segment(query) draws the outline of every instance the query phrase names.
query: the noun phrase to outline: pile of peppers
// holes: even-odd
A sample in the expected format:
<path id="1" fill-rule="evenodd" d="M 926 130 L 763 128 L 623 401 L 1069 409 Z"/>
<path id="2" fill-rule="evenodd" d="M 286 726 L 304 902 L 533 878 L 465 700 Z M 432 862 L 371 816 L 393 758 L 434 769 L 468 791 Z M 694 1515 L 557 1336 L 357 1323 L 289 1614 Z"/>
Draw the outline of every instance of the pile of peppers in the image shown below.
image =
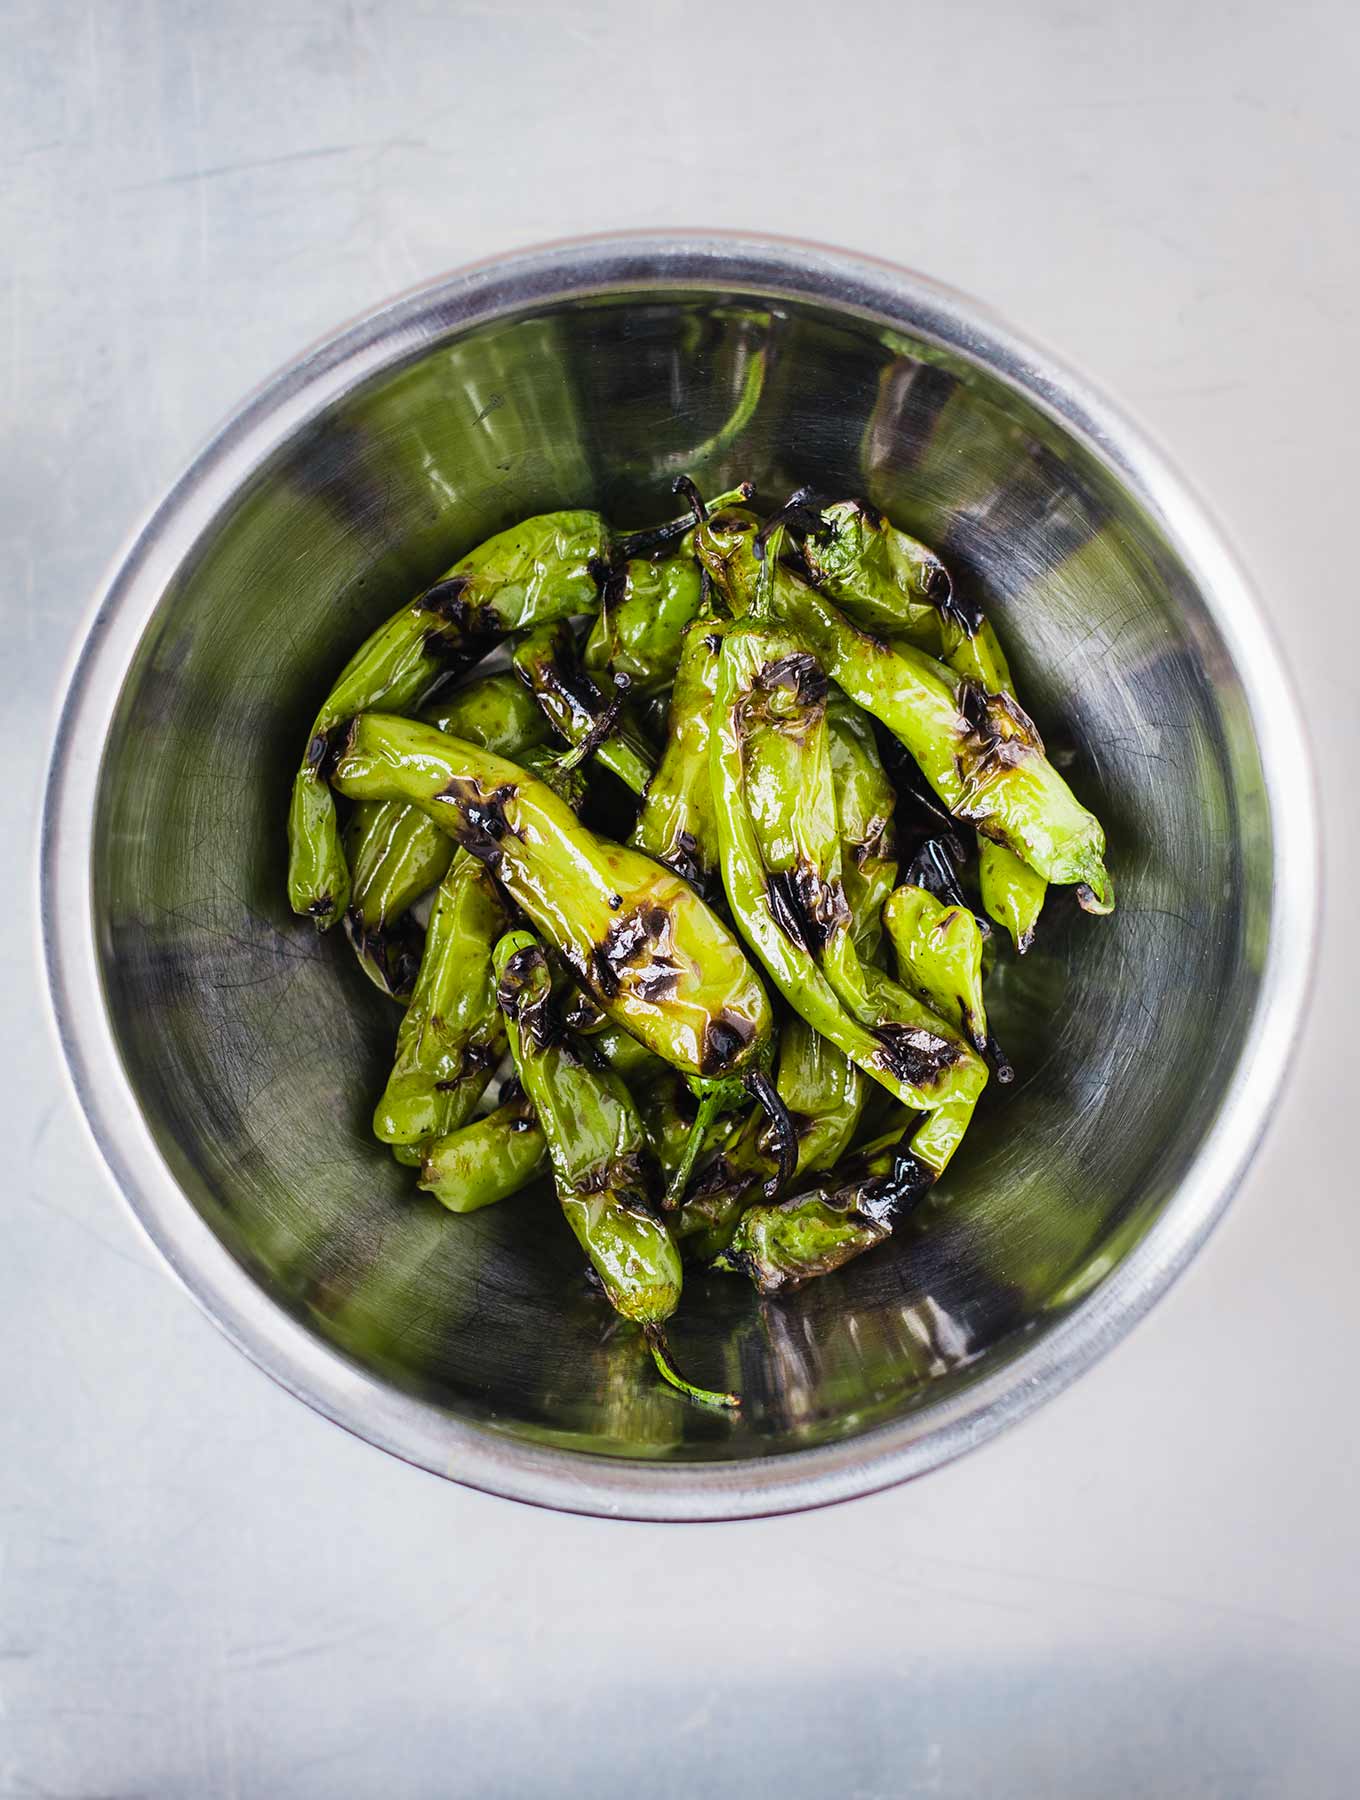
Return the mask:
<path id="1" fill-rule="evenodd" d="M 345 665 L 314 722 L 294 784 L 289 817 L 289 903 L 323 930 L 340 923 L 365 974 L 404 1009 L 374 1132 L 451 1213 L 470 1213 L 550 1177 L 563 1213 L 612 1309 L 640 1327 L 661 1376 L 699 1403 L 735 1407 L 739 1397 L 697 1387 L 675 1369 L 665 1335 L 688 1263 L 748 1275 L 762 1296 L 788 1292 L 884 1241 L 947 1169 L 991 1073 L 1008 1082 L 1012 1070 L 989 1032 L 983 980 L 1001 928 L 1020 955 L 1031 945 L 1050 885 L 1069 886 L 1089 913 L 1113 908 L 1103 830 L 1047 758 L 990 624 L 959 592 L 941 560 L 866 502 L 799 491 L 762 519 L 749 484 L 707 500 L 682 476 L 683 516 L 624 536 L 584 509 L 535 516 L 485 541 L 378 629 Z M 509 667 L 477 669 L 502 644 Z"/>

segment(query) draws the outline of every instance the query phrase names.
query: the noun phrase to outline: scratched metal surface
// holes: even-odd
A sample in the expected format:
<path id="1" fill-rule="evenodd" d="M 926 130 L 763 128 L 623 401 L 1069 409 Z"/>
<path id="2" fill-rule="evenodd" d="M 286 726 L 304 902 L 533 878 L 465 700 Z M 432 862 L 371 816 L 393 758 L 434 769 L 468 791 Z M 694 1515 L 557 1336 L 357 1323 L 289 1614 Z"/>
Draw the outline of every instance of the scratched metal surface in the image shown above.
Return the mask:
<path id="1" fill-rule="evenodd" d="M 25 915 L 44 739 L 80 611 L 128 527 L 238 394 L 337 319 L 442 266 L 534 238 L 619 224 L 758 224 L 876 249 L 985 294 L 1132 404 L 1204 489 L 1259 582 L 1308 705 L 1328 817 L 1329 894 L 1317 1001 L 1290 1091 L 1226 1225 L 1156 1314 L 1071 1392 L 981 1454 L 897 1492 L 804 1518 L 676 1532 L 536 1513 L 433 1481 L 344 1436 L 261 1379 L 169 1283 L 107 1187 L 65 1092 L 41 1009 L 30 920 L 0 942 L 0 1066 L 12 1152 L 0 1301 L 0 1794 L 27 1795 L 743 1792 L 767 1781 L 789 1794 L 1351 1794 L 1360 1771 L 1352 1704 L 1360 1656 L 1356 1452 L 1343 1401 L 1360 1338 L 1350 1286 L 1360 1244 L 1347 1161 L 1349 1008 L 1357 998 L 1341 901 L 1354 881 L 1355 614 L 1334 547 L 1350 501 L 1357 359 L 1353 22 L 1340 7 L 1144 7 L 1125 15 L 967 4 L 909 21 L 895 8 L 748 10 L 697 79 L 705 9 L 320 7 L 306 1 L 267 21 L 253 7 L 8 5 L 0 77 L 0 303 L 6 322 L 0 521 L 12 692 L 4 821 Z"/>

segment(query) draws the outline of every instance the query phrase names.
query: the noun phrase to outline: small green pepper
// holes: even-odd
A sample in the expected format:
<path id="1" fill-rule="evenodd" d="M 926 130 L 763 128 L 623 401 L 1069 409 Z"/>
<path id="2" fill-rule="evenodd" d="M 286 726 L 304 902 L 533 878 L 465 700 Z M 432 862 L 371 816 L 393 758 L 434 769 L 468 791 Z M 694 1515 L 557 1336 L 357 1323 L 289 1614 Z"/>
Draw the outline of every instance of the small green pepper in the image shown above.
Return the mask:
<path id="1" fill-rule="evenodd" d="M 595 837 L 541 781 L 516 765 L 418 722 L 369 713 L 353 722 L 332 779 L 349 798 L 403 798 L 421 805 L 457 842 L 483 860 L 507 894 L 565 961 L 576 980 L 614 1021 L 683 1073 L 709 1078 L 742 1077 L 763 1067 L 772 1045 L 773 1018 L 764 989 L 730 931 L 684 882 L 641 853 Z"/>
<path id="2" fill-rule="evenodd" d="M 503 937 L 494 950 L 498 993 L 520 1082 L 538 1117 L 563 1213 L 601 1281 L 612 1306 L 623 1317 L 643 1326 L 662 1377 L 692 1398 L 721 1406 L 736 1406 L 736 1396 L 699 1389 L 679 1377 L 669 1363 L 663 1326 L 678 1304 L 683 1279 L 680 1258 L 668 1230 L 647 1196 L 647 1137 L 622 1079 L 600 1066 L 567 1037 L 552 1014 L 552 978 L 543 946 L 530 931 L 514 931 Z"/>
<path id="3" fill-rule="evenodd" d="M 744 1212 L 728 1247 L 719 1255 L 715 1267 L 748 1274 L 761 1295 L 791 1292 L 815 1277 L 830 1272 L 889 1238 L 895 1222 L 919 1200 L 923 1189 L 915 1156 L 891 1142 L 872 1147 L 842 1167 L 834 1183 L 778 1203 L 757 1204 Z"/>
<path id="4" fill-rule="evenodd" d="M 345 931 L 362 970 L 382 993 L 404 1005 L 410 998 L 422 954 L 423 934 L 405 916 L 412 903 L 441 879 L 451 862 L 453 847 L 423 815 L 400 802 L 366 802 L 354 808 L 344 838 L 352 880 L 351 903 L 345 915 Z"/>
<path id="5" fill-rule="evenodd" d="M 485 541 L 373 633 L 348 662 L 315 718 L 293 790 L 289 816 L 289 899 L 294 911 L 311 917 L 323 931 L 344 914 L 349 901 L 349 879 L 332 796 L 325 782 L 333 733 L 354 715 L 381 705 L 398 712 L 416 704 L 458 654 L 484 649 L 501 636 L 527 626 L 593 609 L 599 599 L 596 574 L 608 547 L 608 532 L 598 513 L 578 511 L 548 514 L 527 520 Z"/>
<path id="6" fill-rule="evenodd" d="M 701 570 L 690 551 L 656 560 L 633 558 L 612 574 L 602 589 L 601 603 L 584 650 L 584 666 L 599 684 L 607 684 L 613 675 L 627 676 L 630 694 L 641 701 L 665 690 L 674 680 L 684 630 L 699 613 L 703 598 Z"/>
<path id="7" fill-rule="evenodd" d="M 941 1023 L 930 1018 L 911 997 L 871 969 L 859 969 L 849 932 L 849 914 L 839 876 L 839 831 L 825 730 L 825 678 L 797 641 L 781 629 L 757 622 L 730 628 L 725 638 L 712 732 L 712 782 L 718 821 L 723 881 L 734 917 L 786 1000 L 822 1035 L 908 1106 L 928 1112 L 953 1100 L 974 1099 L 986 1080 L 985 1066 Z M 844 981 L 848 970 L 857 971 L 855 998 L 870 1025 L 847 1006 L 828 976 L 833 968 Z"/>
<path id="8" fill-rule="evenodd" d="M 898 879 L 898 857 L 895 818 L 897 795 L 882 764 L 870 717 L 834 689 L 828 697 L 827 719 L 831 765 L 839 821 L 842 881 L 850 910 L 856 950 L 865 962 L 874 962 L 879 958 L 882 933 L 880 918 L 882 906 Z"/>
<path id="9" fill-rule="evenodd" d="M 880 720 L 904 744 L 951 813 L 1012 850 L 1049 881 L 1077 884 L 1079 902 L 1089 911 L 1105 913 L 1113 908 L 1113 886 L 1102 861 L 1106 839 L 1097 819 L 1078 803 L 1063 779 L 1046 759 L 1036 728 L 1011 695 L 986 693 L 908 643 L 893 644 L 864 632 L 824 596 L 781 567 L 771 581 L 774 609 L 854 703 Z M 727 509 L 696 532 L 696 550 L 735 613 L 750 609 L 761 568 L 756 520 L 738 509 Z"/>
<path id="10" fill-rule="evenodd" d="M 583 760 L 588 754 L 641 797 L 652 777 L 652 759 L 644 743 L 634 733 L 616 723 L 620 696 L 609 703 L 579 666 L 574 639 L 569 624 L 563 621 L 536 627 L 518 639 L 511 653 L 512 666 L 540 707 L 549 724 Z"/>
<path id="11" fill-rule="evenodd" d="M 703 618 L 695 620 L 684 632 L 671 700 L 666 744 L 631 837 L 632 844 L 656 858 L 702 892 L 712 883 L 718 869 L 718 845 L 709 774 L 709 724 L 714 700 L 725 622 Z"/>
<path id="12" fill-rule="evenodd" d="M 1038 920 L 1046 898 L 1048 882 L 1011 850 L 985 837 L 978 836 L 978 878 L 983 907 L 989 917 L 1007 930 L 1018 954 L 1023 955 L 1032 945 Z"/>
<path id="13" fill-rule="evenodd" d="M 528 1099 L 522 1096 L 426 1145 L 418 1185 L 453 1213 L 469 1213 L 506 1199 L 549 1171 L 547 1144 Z"/>
<path id="14" fill-rule="evenodd" d="M 504 1034 L 495 998 L 491 961 L 494 945 L 506 926 L 504 909 L 486 868 L 463 852 L 458 854 L 439 888 L 429 922 L 425 948 L 411 1002 L 399 1028 L 394 1065 L 374 1115 L 374 1133 L 384 1143 L 413 1145 L 453 1131 L 468 1121 L 505 1049 Z"/>
<path id="15" fill-rule="evenodd" d="M 894 947 L 900 979 L 937 1014 L 960 1030 L 980 1053 L 986 1051 L 989 1041 L 983 986 L 983 939 L 976 918 L 963 907 L 944 905 L 924 887 L 904 884 L 891 894 L 883 909 L 883 922 Z"/>
<path id="16" fill-rule="evenodd" d="M 803 542 L 804 558 L 813 577 L 857 625 L 893 636 L 899 633 L 986 693 L 1016 697 L 1007 659 L 993 629 L 979 609 L 961 604 L 947 570 L 934 554 L 862 502 L 849 501 L 825 507 Z M 1048 883 L 1015 852 L 982 836 L 980 874 L 984 906 L 989 915 L 1009 930 L 1021 954 L 1030 945 Z"/>

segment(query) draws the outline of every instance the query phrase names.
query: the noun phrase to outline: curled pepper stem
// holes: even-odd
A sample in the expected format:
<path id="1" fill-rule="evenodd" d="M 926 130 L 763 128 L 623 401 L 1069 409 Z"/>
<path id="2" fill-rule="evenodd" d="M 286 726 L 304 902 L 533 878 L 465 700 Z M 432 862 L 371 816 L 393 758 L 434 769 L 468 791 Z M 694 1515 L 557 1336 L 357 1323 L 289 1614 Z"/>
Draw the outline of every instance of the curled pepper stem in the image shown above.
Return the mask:
<path id="1" fill-rule="evenodd" d="M 798 1140 L 790 1116 L 773 1080 L 764 1071 L 752 1071 L 745 1076 L 744 1085 L 759 1105 L 769 1121 L 774 1139 L 777 1158 L 777 1172 L 765 1183 L 764 1191 L 767 1198 L 773 1200 L 791 1182 L 797 1166 Z"/>
<path id="2" fill-rule="evenodd" d="M 744 482 L 706 502 L 689 475 L 680 475 L 672 485 L 672 491 L 685 497 L 691 508 L 691 513 L 655 526 L 641 528 L 618 539 L 615 546 L 616 556 L 625 561 L 640 555 L 649 555 L 684 537 L 698 523 L 702 523 L 710 511 L 749 500 L 754 492 L 753 483 Z"/>
<path id="3" fill-rule="evenodd" d="M 723 1409 L 735 1410 L 740 1408 L 741 1398 L 737 1393 L 703 1388 L 686 1380 L 676 1369 L 670 1359 L 670 1353 L 665 1331 L 661 1324 L 651 1323 L 643 1328 L 655 1366 L 665 1381 L 684 1396 L 697 1403 Z"/>

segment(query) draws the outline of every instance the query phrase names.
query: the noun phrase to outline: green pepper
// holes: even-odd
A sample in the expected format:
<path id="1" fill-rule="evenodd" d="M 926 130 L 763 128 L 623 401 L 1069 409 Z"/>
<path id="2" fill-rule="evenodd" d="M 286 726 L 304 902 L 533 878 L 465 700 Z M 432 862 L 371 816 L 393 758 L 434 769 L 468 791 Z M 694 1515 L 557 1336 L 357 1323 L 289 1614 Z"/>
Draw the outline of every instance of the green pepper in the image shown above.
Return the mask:
<path id="1" fill-rule="evenodd" d="M 418 1185 L 454 1213 L 469 1213 L 506 1199 L 548 1171 L 547 1145 L 530 1102 L 522 1096 L 426 1145 Z"/>
<path id="2" fill-rule="evenodd" d="M 932 1019 L 913 998 L 855 959 L 839 866 L 839 834 L 825 723 L 826 682 L 814 661 L 786 631 L 758 621 L 730 628 L 725 638 L 712 731 L 712 774 L 724 884 L 734 918 L 790 1005 L 847 1057 L 913 1109 L 929 1112 L 953 1101 L 974 1100 L 986 1081 L 986 1067 L 943 1024 Z M 846 986 L 853 971 L 858 1012 L 847 1006 L 829 976 L 833 971 Z"/>
<path id="3" fill-rule="evenodd" d="M 718 1256 L 715 1267 L 748 1274 L 761 1294 L 789 1293 L 817 1276 L 828 1273 L 889 1238 L 896 1221 L 918 1202 L 922 1191 L 915 1156 L 902 1150 L 896 1138 L 889 1138 L 849 1160 L 824 1186 L 778 1203 L 761 1203 L 745 1210 L 729 1244 Z"/>
<path id="4" fill-rule="evenodd" d="M 1011 850 L 985 837 L 978 836 L 978 878 L 983 907 L 988 916 L 1007 930 L 1018 953 L 1022 955 L 1032 946 L 1038 919 L 1047 895 L 1047 881 Z"/>
<path id="5" fill-rule="evenodd" d="M 827 718 L 831 766 L 838 814 L 841 845 L 841 873 L 857 952 L 866 963 L 879 958 L 882 933 L 880 918 L 882 906 L 898 879 L 896 815 L 897 795 L 880 758 L 871 719 L 836 689 L 828 697 Z"/>
<path id="6" fill-rule="evenodd" d="M 542 710 L 547 721 L 577 755 L 562 759 L 570 765 L 590 755 L 640 797 L 645 791 L 652 775 L 652 758 L 638 736 L 616 724 L 621 695 L 607 703 L 592 680 L 579 669 L 574 638 L 567 622 L 560 621 L 534 628 L 518 639 L 511 653 L 512 666 Z"/>
<path id="7" fill-rule="evenodd" d="M 891 525 L 883 515 L 859 501 L 826 506 L 803 542 L 803 556 L 814 579 L 858 626 L 892 635 L 900 633 L 986 693 L 1016 697 L 1008 663 L 994 630 L 978 608 L 961 605 L 947 570 L 934 553 Z M 1013 850 L 982 835 L 980 875 L 986 912 L 1009 930 L 1021 954 L 1030 945 L 1048 883 Z"/>
<path id="8" fill-rule="evenodd" d="M 983 986 L 983 939 L 976 918 L 963 907 L 944 905 L 924 887 L 904 884 L 891 894 L 883 909 L 883 921 L 894 948 L 900 977 L 935 1013 L 961 1030 L 979 1052 L 986 1051 L 989 1041 Z"/>
<path id="9" fill-rule="evenodd" d="M 777 1083 L 779 1095 L 789 1112 L 798 1141 L 796 1174 L 818 1172 L 835 1164 L 849 1147 L 863 1110 L 867 1083 L 859 1067 L 796 1013 L 786 1019 L 780 1031 Z"/>
<path id="10" fill-rule="evenodd" d="M 1103 862 L 1104 832 L 1045 758 L 1036 728 L 1010 694 L 989 694 L 907 643 L 892 644 L 861 630 L 829 600 L 782 567 L 771 580 L 774 609 L 854 703 L 878 718 L 908 749 L 933 788 L 954 816 L 974 823 L 983 834 L 1010 848 L 1048 881 L 1077 884 L 1079 901 L 1088 911 L 1105 913 L 1113 908 L 1113 888 Z M 696 550 L 735 613 L 749 610 L 761 569 L 756 520 L 739 509 L 727 509 L 696 533 Z"/>
<path id="11" fill-rule="evenodd" d="M 442 695 L 422 713 L 426 721 L 445 733 L 465 739 L 510 760 L 518 760 L 532 748 L 548 743 L 551 734 L 539 704 L 514 674 L 508 670 L 478 677 L 448 694 Z"/>
<path id="12" fill-rule="evenodd" d="M 618 673 L 628 677 L 630 694 L 640 701 L 661 692 L 673 682 L 685 628 L 698 616 L 703 598 L 702 572 L 690 551 L 657 560 L 632 558 L 610 576 L 603 587 L 599 610 L 586 643 L 583 660 L 587 672 L 603 685 Z"/>
<path id="13" fill-rule="evenodd" d="M 725 621 L 698 618 L 684 632 L 671 700 L 666 744 L 631 837 L 632 844 L 659 860 L 703 893 L 718 872 L 718 848 L 709 772 L 709 724 L 714 700 Z"/>
<path id="14" fill-rule="evenodd" d="M 399 1028 L 393 1068 L 374 1115 L 374 1133 L 384 1143 L 413 1145 L 453 1131 L 468 1121 L 505 1049 L 504 1034 L 495 998 L 491 959 L 495 942 L 505 928 L 505 912 L 488 872 L 478 861 L 460 852 L 439 888 L 427 929 L 425 950 L 410 1004 Z"/>
<path id="15" fill-rule="evenodd" d="M 356 804 L 345 836 L 352 885 L 351 902 L 345 918 L 346 933 L 366 974 L 383 991 L 404 1004 L 409 999 L 420 964 L 422 936 L 415 928 L 397 925 L 413 902 L 443 878 L 455 849 L 447 836 L 415 806 L 389 801 Z M 509 757 L 529 757 L 547 738 L 547 724 L 535 702 L 508 672 L 475 680 L 434 707 L 425 715 L 430 723 Z M 551 770 L 545 772 L 561 793 L 562 784 Z"/>
<path id="16" fill-rule="evenodd" d="M 403 1005 L 409 1000 L 422 954 L 422 933 L 404 917 L 412 903 L 442 878 L 452 858 L 453 845 L 419 812 L 399 802 L 366 802 L 354 808 L 344 837 L 352 884 L 351 903 L 345 915 L 345 930 L 362 970 L 380 991 Z"/>
<path id="17" fill-rule="evenodd" d="M 484 861 L 508 896 L 552 945 L 578 982 L 614 1021 L 683 1073 L 708 1078 L 742 1077 L 762 1067 L 771 1048 L 773 1021 L 767 994 L 731 932 L 682 880 L 639 852 L 596 837 L 543 782 L 516 765 L 416 721 L 369 713 L 353 722 L 332 778 L 349 798 L 403 798 L 418 804 L 465 848 Z"/>
<path id="18" fill-rule="evenodd" d="M 622 1079 L 600 1066 L 563 1032 L 552 1011 L 552 978 L 543 946 L 530 931 L 514 931 L 501 938 L 494 955 L 499 998 L 518 1075 L 542 1129 L 562 1211 L 617 1313 L 644 1327 L 659 1372 L 688 1396 L 716 1405 L 736 1406 L 736 1397 L 696 1388 L 675 1374 L 666 1351 L 664 1325 L 679 1303 L 683 1270 L 674 1242 L 647 1195 L 647 1137 Z"/>
<path id="19" fill-rule="evenodd" d="M 294 911 L 311 917 L 324 930 L 344 914 L 349 901 L 349 875 L 326 773 L 333 733 L 357 713 L 380 706 L 399 711 L 415 705 L 458 653 L 481 650 L 511 630 L 593 609 L 598 599 L 596 572 L 607 550 L 608 534 L 600 515 L 576 510 L 528 519 L 485 541 L 374 632 L 349 661 L 316 716 L 294 785 L 289 816 L 289 899 Z"/>
<path id="20" fill-rule="evenodd" d="M 891 525 L 882 514 L 862 502 L 850 500 L 824 506 L 802 539 L 803 557 L 814 583 L 829 594 L 856 624 L 879 634 L 902 634 L 937 658 L 943 655 L 942 623 L 953 598 L 953 583 L 942 561 L 926 546 Z M 795 495 L 788 506 L 798 508 L 805 495 Z"/>

